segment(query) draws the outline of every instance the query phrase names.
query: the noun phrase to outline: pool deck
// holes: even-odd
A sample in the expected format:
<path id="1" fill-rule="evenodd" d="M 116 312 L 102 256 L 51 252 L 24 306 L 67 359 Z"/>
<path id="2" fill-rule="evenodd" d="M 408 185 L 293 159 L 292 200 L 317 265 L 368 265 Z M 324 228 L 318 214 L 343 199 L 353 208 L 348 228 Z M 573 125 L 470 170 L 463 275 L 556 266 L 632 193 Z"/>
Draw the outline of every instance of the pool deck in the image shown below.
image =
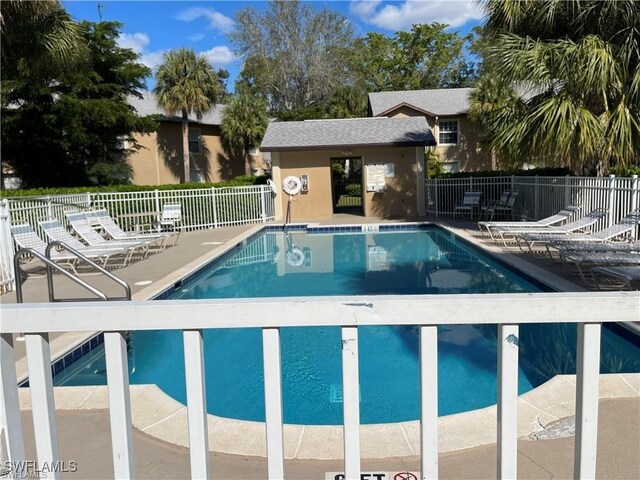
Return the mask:
<path id="1" fill-rule="evenodd" d="M 138 470 L 144 478 L 180 478 L 188 476 L 188 452 L 186 448 L 186 409 L 162 393 L 154 386 L 132 386 L 136 448 L 141 450 Z M 519 433 L 523 438 L 519 444 L 521 457 L 519 476 L 523 478 L 562 478 L 571 476 L 572 438 L 537 441 L 524 441 L 529 434 L 573 414 L 573 381 L 571 376 L 557 377 L 543 386 L 521 397 L 519 401 Z M 603 375 L 601 381 L 601 449 L 607 451 L 598 462 L 600 478 L 640 478 L 640 462 L 633 453 L 640 450 L 639 416 L 640 410 L 640 375 Z M 234 246 L 241 239 L 263 225 L 251 225 L 185 233 L 180 237 L 179 245 L 114 272 L 131 285 L 134 299 L 149 298 L 213 257 Z M 495 426 L 495 406 L 478 411 L 441 418 L 440 444 L 441 454 L 441 478 L 478 478 L 495 477 L 495 452 Z M 210 416 L 210 445 L 218 451 L 211 454 L 214 478 L 264 478 L 265 461 L 258 457 L 264 449 L 264 426 L 254 422 L 235 422 Z M 342 442 L 341 427 L 330 427 L 332 432 L 319 430 L 317 435 L 310 435 L 316 427 L 286 426 L 285 431 L 287 469 L 291 478 L 324 478 L 324 471 L 341 471 L 341 462 L 313 460 L 308 458 L 340 459 Z M 63 455 L 70 448 L 79 449 L 72 459 L 96 458 L 82 438 L 66 432 L 85 432 L 82 421 L 91 423 L 91 429 L 101 422 L 108 426 L 104 387 L 88 387 L 84 390 L 74 387 L 55 388 Z M 417 470 L 417 422 L 407 422 L 381 431 L 378 426 L 362 426 L 363 456 L 372 458 L 393 456 L 393 459 L 366 460 L 362 470 Z M 503 260 L 563 291 L 584 291 L 582 287 L 558 265 L 531 255 L 517 254 L 496 246 L 479 237 L 473 223 L 444 221 L 443 226 L 485 248 Z M 99 451 L 108 455 L 97 463 L 103 466 L 75 478 L 103 478 L 112 474 L 108 442 L 108 428 L 95 440 L 105 444 Z M 45 279 L 30 278 L 24 285 L 24 297 L 27 302 L 48 302 Z M 87 334 L 52 335 L 52 354 L 54 358 L 81 342 Z M 56 294 L 61 297 L 85 295 L 77 287 L 64 279 L 56 279 Z M 345 215 L 315 223 L 330 224 L 382 223 L 378 220 Z M 16 342 L 18 377 L 26 375 L 26 363 L 21 342 Z M 114 294 L 121 294 L 102 277 L 82 277 L 98 287 Z M 147 400 L 154 405 L 154 415 L 137 415 L 134 410 L 148 406 Z M 21 400 L 25 415 L 29 415 L 28 389 L 22 389 Z M 0 297 L 0 303 L 15 302 L 15 295 L 9 294 Z M 329 450 L 316 444 L 315 438 L 328 439 Z M 610 446 L 619 444 L 621 449 L 611 452 Z M 611 420 L 602 426 L 604 416 Z M 389 445 L 400 446 L 389 451 Z M 467 449 L 473 445 L 484 446 Z"/>

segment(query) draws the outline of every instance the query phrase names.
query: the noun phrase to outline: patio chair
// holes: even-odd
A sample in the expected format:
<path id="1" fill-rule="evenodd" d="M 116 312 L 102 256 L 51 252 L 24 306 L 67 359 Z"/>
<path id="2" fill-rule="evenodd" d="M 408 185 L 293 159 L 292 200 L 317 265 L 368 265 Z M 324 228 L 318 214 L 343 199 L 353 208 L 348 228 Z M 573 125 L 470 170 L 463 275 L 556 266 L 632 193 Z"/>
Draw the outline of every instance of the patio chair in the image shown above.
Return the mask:
<path id="1" fill-rule="evenodd" d="M 517 190 L 512 192 L 507 192 L 503 193 L 503 197 L 506 193 L 508 194 L 504 202 L 502 198 L 495 203 L 495 204 L 485 207 L 485 214 L 484 218 L 488 218 L 488 220 L 492 220 L 494 216 L 501 217 L 510 216 L 513 220 L 514 206 L 518 196 Z"/>
<path id="2" fill-rule="evenodd" d="M 561 210 L 557 214 L 535 221 L 524 222 L 506 221 L 495 222 L 487 221 L 478 222 L 478 227 L 482 234 L 484 228 L 489 235 L 493 240 L 497 240 L 493 236 L 491 229 L 507 228 L 530 228 L 545 227 L 563 223 L 580 210 L 580 207 L 570 205 Z"/>
<path id="3" fill-rule="evenodd" d="M 574 244 L 579 242 L 590 243 L 606 242 L 629 233 L 635 229 L 640 223 L 640 210 L 636 210 L 631 212 L 618 222 L 612 226 L 588 235 L 584 234 L 540 234 L 525 234 L 520 237 L 521 241 L 525 242 L 531 252 L 534 244 L 539 243 L 543 243 L 549 256 L 553 258 L 551 249 L 557 249 L 557 246 L 567 244 Z"/>
<path id="4" fill-rule="evenodd" d="M 583 242 L 563 244 L 559 244 L 554 247 L 558 250 L 559 254 L 574 252 L 636 252 L 640 253 L 640 241 L 630 243 L 624 242 L 610 242 L 612 243 L 598 242 L 594 243 L 590 242 Z"/>
<path id="5" fill-rule="evenodd" d="M 498 200 L 485 200 L 480 208 L 480 214 L 481 218 L 489 220 L 493 219 L 496 207 L 501 206 L 505 206 L 507 203 L 511 194 L 511 190 L 505 190 L 503 192 Z"/>
<path id="6" fill-rule="evenodd" d="M 155 242 L 161 250 L 169 246 L 168 242 L 171 237 L 176 237 L 171 246 L 176 245 L 178 236 L 173 232 L 163 232 L 147 233 L 127 232 L 121 229 L 120 227 L 111 216 L 106 209 L 98 209 L 86 212 L 87 218 L 92 224 L 94 219 L 112 239 L 122 241 L 142 241 Z"/>
<path id="7" fill-rule="evenodd" d="M 181 209 L 181 203 L 168 203 L 163 205 L 161 213 L 156 225 L 159 231 L 163 231 L 166 229 L 175 232 L 177 231 L 179 236 L 181 229 L 182 214 Z"/>
<path id="8" fill-rule="evenodd" d="M 96 254 L 108 254 L 111 256 L 121 256 L 122 260 L 121 267 L 126 266 L 132 258 L 134 250 L 127 247 L 112 245 L 105 245 L 97 247 L 86 245 L 69 233 L 56 218 L 38 221 L 40 227 L 50 241 L 59 241 L 78 251 L 86 256 L 90 256 L 91 253 Z"/>
<path id="9" fill-rule="evenodd" d="M 526 234 L 567 234 L 581 231 L 585 231 L 602 218 L 606 217 L 608 210 L 600 208 L 590 212 L 583 217 L 572 222 L 559 226 L 544 226 L 525 228 L 519 227 L 497 228 L 493 230 L 500 235 L 500 239 L 507 248 L 507 242 L 517 242 L 519 248 L 523 249 L 520 243 L 520 238 Z"/>
<path id="10" fill-rule="evenodd" d="M 601 290 L 607 288 L 634 290 L 640 290 L 640 267 L 634 266 L 611 266 L 607 267 L 595 267 L 590 270 L 593 286 Z"/>
<path id="11" fill-rule="evenodd" d="M 463 198 L 461 202 L 457 203 L 456 207 L 454 209 L 454 216 L 457 216 L 458 212 L 464 213 L 468 213 L 471 218 L 475 210 L 480 208 L 480 204 L 482 195 L 482 192 L 478 191 L 466 191 Z"/>

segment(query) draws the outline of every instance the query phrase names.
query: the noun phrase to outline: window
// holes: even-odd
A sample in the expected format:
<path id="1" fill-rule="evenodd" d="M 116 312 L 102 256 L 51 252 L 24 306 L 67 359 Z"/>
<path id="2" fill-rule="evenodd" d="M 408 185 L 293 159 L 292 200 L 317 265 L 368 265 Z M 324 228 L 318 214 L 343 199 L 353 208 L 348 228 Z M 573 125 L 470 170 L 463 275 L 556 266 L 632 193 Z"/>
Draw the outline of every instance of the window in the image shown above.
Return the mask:
<path id="1" fill-rule="evenodd" d="M 129 141 L 130 143 L 130 138 L 126 135 L 119 135 L 117 138 L 117 143 L 116 148 L 119 150 L 127 150 L 130 148 Z"/>
<path id="2" fill-rule="evenodd" d="M 455 173 L 459 171 L 459 163 L 457 162 L 446 162 L 448 163 L 443 163 L 443 169 L 444 173 Z"/>
<path id="3" fill-rule="evenodd" d="M 190 182 L 199 183 L 203 183 L 205 180 L 204 176 L 202 172 L 196 169 L 191 169 L 190 172 Z"/>
<path id="4" fill-rule="evenodd" d="M 201 133 L 199 128 L 194 128 L 190 127 L 188 136 L 189 150 L 190 153 L 201 153 Z"/>
<path id="5" fill-rule="evenodd" d="M 438 144 L 443 145 L 454 145 L 458 143 L 458 120 L 453 120 L 449 121 L 439 121 L 438 126 L 439 137 L 438 140 Z"/>

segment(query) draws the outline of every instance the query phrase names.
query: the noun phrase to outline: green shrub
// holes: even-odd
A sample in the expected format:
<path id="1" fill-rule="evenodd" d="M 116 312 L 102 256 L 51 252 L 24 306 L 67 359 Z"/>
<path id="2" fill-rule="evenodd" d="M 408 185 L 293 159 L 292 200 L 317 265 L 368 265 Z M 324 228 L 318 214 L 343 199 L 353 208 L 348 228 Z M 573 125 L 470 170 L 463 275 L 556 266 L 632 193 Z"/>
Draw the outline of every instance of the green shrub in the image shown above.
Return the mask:
<path id="1" fill-rule="evenodd" d="M 345 187 L 345 192 L 347 196 L 354 197 L 360 197 L 362 194 L 362 188 L 361 184 L 350 184 Z"/>

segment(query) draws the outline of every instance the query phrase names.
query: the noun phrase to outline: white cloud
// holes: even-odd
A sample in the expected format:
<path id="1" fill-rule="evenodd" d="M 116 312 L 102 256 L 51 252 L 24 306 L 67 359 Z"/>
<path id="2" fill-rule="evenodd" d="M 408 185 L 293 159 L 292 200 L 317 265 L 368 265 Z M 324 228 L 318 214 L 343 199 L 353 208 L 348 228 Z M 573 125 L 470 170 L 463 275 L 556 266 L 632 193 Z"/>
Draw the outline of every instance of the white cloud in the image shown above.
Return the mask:
<path id="1" fill-rule="evenodd" d="M 216 46 L 209 50 L 201 52 L 200 53 L 205 55 L 209 61 L 212 65 L 218 68 L 225 66 L 233 62 L 236 58 L 232 51 L 226 46 Z"/>
<path id="2" fill-rule="evenodd" d="M 410 30 L 413 24 L 437 22 L 447 24 L 453 27 L 458 27 L 471 20 L 481 19 L 484 15 L 481 7 L 471 0 L 456 1 L 448 0 L 435 0 L 431 1 L 417 0 L 407 0 L 398 4 L 387 4 L 382 7 L 380 0 L 358 0 L 351 2 L 350 11 L 362 21 L 380 28 L 392 31 L 403 30 Z"/>
<path id="3" fill-rule="evenodd" d="M 174 18 L 186 22 L 191 22 L 202 17 L 209 19 L 209 27 L 225 34 L 232 31 L 234 24 L 232 19 L 210 8 L 198 7 L 193 7 L 182 11 Z"/>
<path id="4" fill-rule="evenodd" d="M 188 37 L 188 41 L 189 40 L 193 42 L 197 42 L 205 38 L 205 35 L 201 33 L 197 33 Z"/>
<path id="5" fill-rule="evenodd" d="M 140 58 L 140 62 L 149 68 L 153 69 L 161 63 L 162 63 L 163 57 L 165 50 L 160 50 L 156 51 L 143 53 Z"/>
<path id="6" fill-rule="evenodd" d="M 138 33 L 132 33 L 134 34 L 121 33 L 117 40 L 118 45 L 122 48 L 127 48 L 131 49 L 135 52 L 141 54 L 150 41 L 149 36 L 145 33 Z"/>

